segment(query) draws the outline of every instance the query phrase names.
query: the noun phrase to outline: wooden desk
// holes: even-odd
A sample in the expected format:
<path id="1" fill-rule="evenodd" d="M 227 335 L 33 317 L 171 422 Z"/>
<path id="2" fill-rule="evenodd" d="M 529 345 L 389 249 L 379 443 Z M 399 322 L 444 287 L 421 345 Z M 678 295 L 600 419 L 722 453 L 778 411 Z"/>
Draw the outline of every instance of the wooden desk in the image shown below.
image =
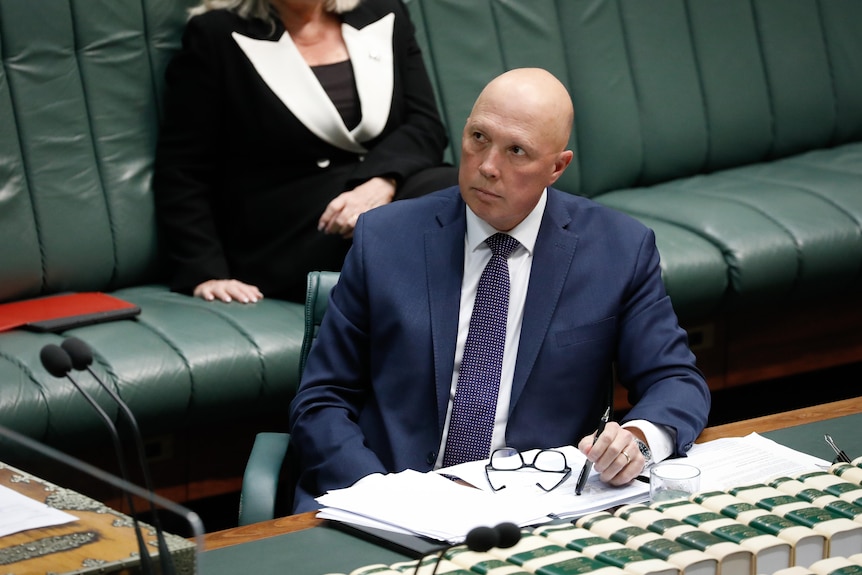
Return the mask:
<path id="1" fill-rule="evenodd" d="M 725 437 L 740 437 L 753 432 L 759 433 L 781 429 L 812 422 L 821 421 L 852 414 L 862 413 L 862 397 L 820 405 L 708 428 L 698 437 L 698 444 Z M 284 534 L 321 525 L 323 521 L 315 517 L 315 511 L 302 514 L 289 516 L 259 523 L 211 533 L 205 535 L 205 550 L 211 550 Z"/>
<path id="2" fill-rule="evenodd" d="M 14 573 L 137 573 L 139 551 L 131 518 L 101 503 L 68 489 L 59 487 L 13 467 L 0 463 L 0 484 L 24 495 L 77 517 L 76 521 L 57 526 L 26 530 L 0 538 L 0 571 Z M 165 534 L 168 546 L 174 557 L 178 574 L 192 574 L 195 567 L 195 545 L 181 537 Z M 146 540 L 150 547 L 154 562 L 158 562 L 154 531 L 142 524 Z"/>
<path id="3" fill-rule="evenodd" d="M 853 414 L 862 413 L 862 397 L 848 399 L 814 406 L 751 419 L 708 428 L 704 430 L 698 438 L 697 443 L 701 443 L 725 437 L 739 437 L 747 435 L 753 432 L 762 433 L 814 422 L 826 420 Z"/>
<path id="4" fill-rule="evenodd" d="M 306 512 L 306 513 L 279 518 L 244 526 L 214 532 L 206 534 L 204 538 L 204 547 L 206 551 L 249 542 L 264 538 L 271 537 L 314 527 L 321 525 L 325 521 L 315 517 L 316 511 Z"/>

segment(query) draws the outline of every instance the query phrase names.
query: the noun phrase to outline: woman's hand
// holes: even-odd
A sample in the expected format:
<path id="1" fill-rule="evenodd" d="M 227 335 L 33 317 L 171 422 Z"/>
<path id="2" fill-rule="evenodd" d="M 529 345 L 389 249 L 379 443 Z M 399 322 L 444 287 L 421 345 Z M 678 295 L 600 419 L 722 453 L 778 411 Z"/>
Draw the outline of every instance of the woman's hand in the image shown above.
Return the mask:
<path id="1" fill-rule="evenodd" d="M 264 297 L 256 286 L 247 284 L 240 281 L 231 279 L 221 280 L 212 279 L 204 282 L 198 285 L 194 290 L 193 295 L 201 298 L 207 301 L 213 301 L 217 299 L 223 302 L 228 303 L 232 301 L 237 301 L 243 303 L 255 303 Z"/>
<path id="2" fill-rule="evenodd" d="M 320 218 L 317 229 L 328 234 L 338 234 L 345 238 L 351 238 L 359 216 L 370 209 L 390 203 L 394 197 L 396 187 L 394 179 L 375 177 L 358 186 L 352 190 L 344 192 L 331 201 Z"/>

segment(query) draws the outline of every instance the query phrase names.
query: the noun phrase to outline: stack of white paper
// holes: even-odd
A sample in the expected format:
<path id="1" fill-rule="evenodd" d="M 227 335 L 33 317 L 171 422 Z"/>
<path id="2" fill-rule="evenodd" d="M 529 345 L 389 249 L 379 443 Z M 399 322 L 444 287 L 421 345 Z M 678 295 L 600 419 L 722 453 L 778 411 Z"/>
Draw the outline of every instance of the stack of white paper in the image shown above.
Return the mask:
<path id="1" fill-rule="evenodd" d="M 524 526 L 548 521 L 552 506 L 538 507 L 529 501 L 502 497 L 460 485 L 435 473 L 424 473 L 409 470 L 394 474 L 369 476 L 350 488 L 331 491 L 316 500 L 325 506 L 319 517 L 398 530 L 454 543 L 462 541 L 471 528 L 481 525 L 493 525 L 508 521 Z"/>
<path id="2" fill-rule="evenodd" d="M 319 517 L 387 529 L 391 531 L 419 535 L 453 543 L 461 543 L 469 530 L 480 525 L 493 526 L 502 522 L 512 522 L 521 526 L 537 525 L 556 519 L 570 519 L 623 504 L 642 502 L 649 499 L 649 484 L 638 480 L 624 487 L 612 487 L 601 482 L 593 471 L 581 496 L 575 495 L 575 483 L 586 458 L 574 446 L 557 448 L 565 454 L 573 473 L 564 483 L 548 494 L 535 485 L 538 480 L 547 486 L 554 484 L 559 478 L 526 468 L 518 471 L 494 472 L 494 484 L 507 486 L 496 494 L 488 483 L 485 473 L 485 461 L 471 462 L 429 473 L 411 471 L 366 477 L 351 488 L 331 491 L 316 500 L 324 507 Z M 729 488 L 746 483 L 761 482 L 778 475 L 792 475 L 808 470 L 828 467 L 829 462 L 785 447 L 756 434 L 741 438 L 732 438 L 694 445 L 686 462 L 701 468 L 701 491 Z M 440 475 L 456 476 L 475 487 L 465 487 Z M 531 462 L 536 451 L 524 453 L 525 462 Z"/>
<path id="3" fill-rule="evenodd" d="M 600 482 L 594 471 L 581 496 L 575 495 L 575 484 L 585 458 L 575 447 L 560 447 L 573 471 L 567 481 L 548 494 L 535 485 L 538 479 L 552 486 L 559 478 L 529 469 L 501 473 L 499 478 L 507 487 L 495 493 L 489 486 L 485 476 L 485 461 L 471 462 L 443 469 L 436 473 L 421 473 L 409 470 L 400 473 L 370 476 L 349 488 L 331 491 L 316 500 L 324 507 L 318 517 L 338 520 L 424 536 L 454 543 L 461 542 L 469 530 L 480 525 L 493 526 L 502 522 L 512 522 L 521 526 L 542 524 L 557 518 L 577 517 L 618 504 L 645 501 L 648 497 L 648 485 L 637 481 L 625 487 L 611 487 Z M 441 474 L 454 475 L 476 487 L 467 487 L 445 478 Z M 525 461 L 530 462 L 535 452 L 525 452 Z"/>

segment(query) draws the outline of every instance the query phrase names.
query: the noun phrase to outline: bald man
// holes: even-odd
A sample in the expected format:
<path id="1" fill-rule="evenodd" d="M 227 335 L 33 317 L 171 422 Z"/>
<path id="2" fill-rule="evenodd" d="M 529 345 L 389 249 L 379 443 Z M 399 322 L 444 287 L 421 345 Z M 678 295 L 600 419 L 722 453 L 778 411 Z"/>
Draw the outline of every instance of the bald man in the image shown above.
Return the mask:
<path id="1" fill-rule="evenodd" d="M 319 507 L 314 498 L 332 489 L 346 487 L 369 475 L 411 469 L 427 471 L 467 459 L 483 459 L 506 445 L 521 451 L 576 444 L 593 463 L 602 480 L 612 485 L 626 485 L 649 464 L 687 451 L 706 424 L 711 397 L 663 286 L 653 232 L 626 215 L 551 187 L 574 159 L 567 146 L 574 113 L 568 92 L 556 78 L 542 69 L 514 69 L 492 80 L 479 96 L 463 129 L 459 185 L 416 200 L 399 202 L 367 212 L 357 223 L 354 239 L 290 411 L 292 443 L 298 461 L 298 481 L 293 508 L 296 513 Z M 613 364 L 634 405 L 621 423 L 611 421 L 593 444 L 597 421 L 608 406 Z M 501 326 L 491 329 L 484 318 L 486 299 L 507 291 Z M 507 286 L 482 287 L 484 269 L 503 259 Z M 515 247 L 500 256 L 494 236 Z M 490 331 L 500 334 L 492 343 L 486 339 Z"/>

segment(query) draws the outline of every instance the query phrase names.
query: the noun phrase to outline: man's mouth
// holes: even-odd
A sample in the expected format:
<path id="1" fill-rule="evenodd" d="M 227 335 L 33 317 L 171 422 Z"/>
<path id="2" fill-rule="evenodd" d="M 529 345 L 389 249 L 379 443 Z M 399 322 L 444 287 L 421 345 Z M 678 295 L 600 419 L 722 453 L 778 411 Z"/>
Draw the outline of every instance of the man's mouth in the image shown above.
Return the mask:
<path id="1" fill-rule="evenodd" d="M 492 198 L 496 198 L 500 197 L 499 195 L 495 193 L 484 188 L 476 187 L 474 187 L 474 190 L 481 196 L 489 197 Z"/>

